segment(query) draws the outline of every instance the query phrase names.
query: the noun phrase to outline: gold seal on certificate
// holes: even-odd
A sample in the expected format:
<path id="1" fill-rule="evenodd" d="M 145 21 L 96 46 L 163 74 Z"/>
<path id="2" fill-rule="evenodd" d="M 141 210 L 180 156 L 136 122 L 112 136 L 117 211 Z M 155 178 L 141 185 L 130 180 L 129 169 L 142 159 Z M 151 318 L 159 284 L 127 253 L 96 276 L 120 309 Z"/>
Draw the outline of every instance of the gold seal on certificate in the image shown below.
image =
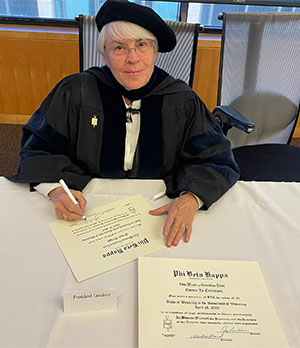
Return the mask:
<path id="1" fill-rule="evenodd" d="M 274 309 L 263 278 L 258 263 L 250 261 L 218 261 L 140 257 L 139 262 L 139 348 L 161 347 L 165 348 L 202 347 L 271 348 L 280 348 L 289 347 L 287 343 Z"/>

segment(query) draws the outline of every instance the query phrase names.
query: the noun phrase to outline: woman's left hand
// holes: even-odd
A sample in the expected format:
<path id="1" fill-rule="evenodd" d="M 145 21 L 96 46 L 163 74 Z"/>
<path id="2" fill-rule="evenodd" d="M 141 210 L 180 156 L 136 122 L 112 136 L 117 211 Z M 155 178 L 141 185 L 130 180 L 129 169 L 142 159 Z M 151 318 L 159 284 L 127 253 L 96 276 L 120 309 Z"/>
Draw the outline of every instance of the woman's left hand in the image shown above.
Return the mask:
<path id="1" fill-rule="evenodd" d="M 173 201 L 157 209 L 149 211 L 151 215 L 160 215 L 165 213 L 169 214 L 165 222 L 163 230 L 163 235 L 167 237 L 167 241 L 166 243 L 167 247 L 173 246 L 177 246 L 180 240 L 185 232 L 184 242 L 189 242 L 192 230 L 192 224 L 195 214 L 198 209 L 198 203 L 195 197 L 190 193 L 186 193 L 181 196 L 177 198 Z"/>

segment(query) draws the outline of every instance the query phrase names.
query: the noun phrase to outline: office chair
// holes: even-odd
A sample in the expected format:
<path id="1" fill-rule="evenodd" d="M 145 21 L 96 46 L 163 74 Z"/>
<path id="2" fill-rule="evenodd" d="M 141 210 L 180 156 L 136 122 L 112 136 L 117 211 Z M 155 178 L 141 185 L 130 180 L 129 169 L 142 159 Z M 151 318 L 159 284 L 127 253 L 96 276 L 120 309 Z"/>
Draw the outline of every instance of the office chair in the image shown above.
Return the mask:
<path id="1" fill-rule="evenodd" d="M 166 21 L 167 24 L 173 29 L 176 34 L 177 40 L 177 44 L 173 51 L 166 53 L 159 53 L 155 63 L 159 67 L 163 69 L 171 75 L 184 81 L 192 87 L 193 82 L 197 44 L 200 25 L 198 23 L 194 24 L 182 22 Z M 105 64 L 104 60 L 100 53 L 96 50 L 96 44 L 98 36 L 98 32 L 95 21 L 95 16 L 83 15 L 78 15 L 75 18 L 79 26 L 79 44 L 80 72 L 94 66 L 101 66 Z"/>
<path id="2" fill-rule="evenodd" d="M 279 13 L 223 13 L 219 18 L 223 20 L 223 26 L 219 78 L 218 99 L 218 106 L 214 111 L 223 126 L 224 130 L 232 144 L 235 158 L 241 170 L 241 180 L 270 181 L 300 181 L 300 148 L 289 145 L 298 119 L 300 98 L 300 13 Z"/>

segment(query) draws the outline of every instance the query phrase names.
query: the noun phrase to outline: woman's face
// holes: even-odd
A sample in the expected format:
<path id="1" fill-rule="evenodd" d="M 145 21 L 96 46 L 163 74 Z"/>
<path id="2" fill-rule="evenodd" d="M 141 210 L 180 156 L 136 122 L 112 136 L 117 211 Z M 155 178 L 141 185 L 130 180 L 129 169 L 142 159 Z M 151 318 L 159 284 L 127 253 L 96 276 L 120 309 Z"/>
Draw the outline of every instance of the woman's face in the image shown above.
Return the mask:
<path id="1" fill-rule="evenodd" d="M 109 38 L 105 42 L 105 51 L 104 58 L 105 62 L 118 82 L 127 90 L 137 89 L 143 87 L 149 81 L 154 69 L 154 63 L 157 56 L 152 40 L 147 39 L 139 40 L 131 39 L 113 40 Z"/>

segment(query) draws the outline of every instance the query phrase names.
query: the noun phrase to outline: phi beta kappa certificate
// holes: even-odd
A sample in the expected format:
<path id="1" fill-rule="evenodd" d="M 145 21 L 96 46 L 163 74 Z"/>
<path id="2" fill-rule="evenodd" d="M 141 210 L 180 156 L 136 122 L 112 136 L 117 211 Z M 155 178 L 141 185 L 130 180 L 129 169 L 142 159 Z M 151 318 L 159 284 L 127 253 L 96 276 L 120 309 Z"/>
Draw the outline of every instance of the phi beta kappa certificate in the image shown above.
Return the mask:
<path id="1" fill-rule="evenodd" d="M 262 348 L 289 347 L 276 315 L 259 267 L 256 262 L 234 261 L 216 261 L 181 259 L 168 259 L 144 257 L 139 257 L 139 348 L 152 347 L 178 347 L 182 348 L 189 347 L 211 347 Z"/>
<path id="2" fill-rule="evenodd" d="M 49 224 L 52 231 L 62 251 L 72 270 L 74 275 L 79 282 L 100 274 L 134 260 L 141 256 L 143 256 L 165 247 L 162 233 L 164 217 L 160 216 L 152 216 L 148 213 L 151 207 L 141 195 L 136 195 L 87 211 L 85 214 L 87 222 L 82 220 L 70 222 L 59 220 Z"/>

